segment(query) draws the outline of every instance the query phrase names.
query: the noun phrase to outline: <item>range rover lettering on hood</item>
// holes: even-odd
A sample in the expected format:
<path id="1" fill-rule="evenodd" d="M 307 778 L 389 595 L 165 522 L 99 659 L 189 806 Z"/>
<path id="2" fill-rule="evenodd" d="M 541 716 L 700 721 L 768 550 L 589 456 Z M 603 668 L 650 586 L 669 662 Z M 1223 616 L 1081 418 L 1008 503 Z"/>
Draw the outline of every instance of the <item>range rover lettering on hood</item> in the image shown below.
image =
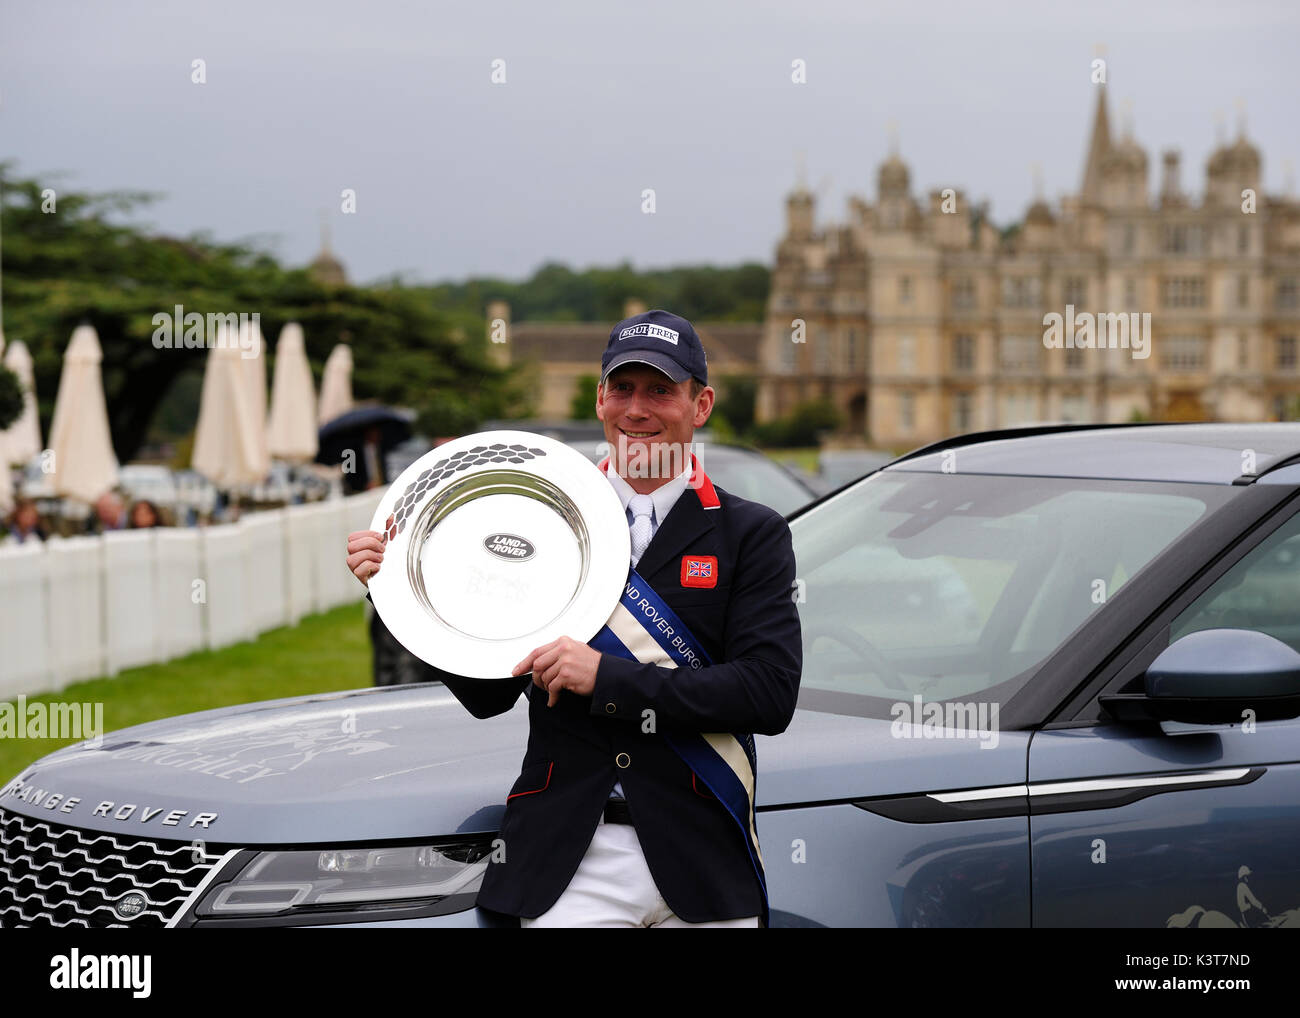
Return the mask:
<path id="1" fill-rule="evenodd" d="M 84 802 L 78 797 L 47 789 L 17 779 L 4 789 L 5 797 L 16 798 L 30 806 L 39 806 L 50 811 L 77 817 L 97 816 L 123 823 L 153 824 L 164 826 L 208 829 L 218 818 L 217 812 L 195 812 L 185 809 L 169 809 L 151 805 L 125 802 L 103 801 L 96 803 Z"/>

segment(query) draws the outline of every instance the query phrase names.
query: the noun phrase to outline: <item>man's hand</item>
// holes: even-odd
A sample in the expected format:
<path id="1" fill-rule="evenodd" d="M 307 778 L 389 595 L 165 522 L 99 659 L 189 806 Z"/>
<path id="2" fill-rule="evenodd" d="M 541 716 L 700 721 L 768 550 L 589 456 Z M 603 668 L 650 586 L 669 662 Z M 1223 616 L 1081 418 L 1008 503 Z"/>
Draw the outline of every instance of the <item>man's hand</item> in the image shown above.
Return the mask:
<path id="1" fill-rule="evenodd" d="M 350 571 L 367 587 L 369 579 L 378 572 L 382 561 L 386 540 L 385 535 L 372 531 L 358 531 L 350 534 L 348 538 L 346 563 Z"/>
<path id="2" fill-rule="evenodd" d="M 589 646 L 566 636 L 535 649 L 512 670 L 512 676 L 519 676 L 530 670 L 533 674 L 533 683 L 549 693 L 547 707 L 554 706 L 562 689 L 568 689 L 577 694 L 588 696 L 593 692 L 601 653 Z"/>

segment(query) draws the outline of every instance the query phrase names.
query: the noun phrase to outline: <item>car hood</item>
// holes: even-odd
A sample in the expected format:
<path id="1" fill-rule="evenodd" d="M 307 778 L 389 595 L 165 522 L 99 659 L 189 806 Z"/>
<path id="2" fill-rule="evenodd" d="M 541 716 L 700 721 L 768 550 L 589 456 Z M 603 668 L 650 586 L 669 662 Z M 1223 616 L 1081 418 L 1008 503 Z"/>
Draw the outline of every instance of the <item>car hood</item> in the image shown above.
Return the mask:
<path id="1" fill-rule="evenodd" d="M 343 692 L 248 704 L 170 718 L 108 733 L 97 747 L 86 742 L 57 751 L 32 764 L 0 791 L 0 808 L 75 827 L 124 834 L 228 844 L 283 845 L 421 837 L 497 830 L 507 793 L 519 771 L 528 732 L 527 704 L 522 698 L 509 713 L 487 720 L 474 720 L 444 686 L 432 683 Z M 888 721 L 799 710 L 786 734 L 757 738 L 759 808 L 1024 781 L 1025 756 L 1022 733 L 1002 733 L 996 747 L 965 740 L 900 739 Z"/>

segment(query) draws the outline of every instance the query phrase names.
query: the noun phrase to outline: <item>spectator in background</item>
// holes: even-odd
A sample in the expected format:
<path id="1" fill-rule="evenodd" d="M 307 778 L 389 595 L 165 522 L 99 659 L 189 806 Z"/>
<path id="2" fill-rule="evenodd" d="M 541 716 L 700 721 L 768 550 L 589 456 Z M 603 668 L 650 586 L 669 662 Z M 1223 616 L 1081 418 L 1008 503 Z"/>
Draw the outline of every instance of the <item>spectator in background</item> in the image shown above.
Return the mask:
<path id="1" fill-rule="evenodd" d="M 50 535 L 41 521 L 38 507 L 31 498 L 18 498 L 15 503 L 7 524 L 6 543 L 23 543 L 32 539 L 42 542 Z"/>
<path id="2" fill-rule="evenodd" d="M 378 427 L 370 426 L 364 433 L 361 448 L 357 450 L 356 460 L 351 470 L 345 470 L 343 480 L 350 493 L 360 493 L 387 484 L 384 450 L 382 444 L 382 433 Z"/>
<path id="3" fill-rule="evenodd" d="M 114 491 L 110 490 L 102 494 L 95 502 L 94 513 L 87 522 L 86 529 L 87 534 L 100 534 L 112 531 L 126 529 L 127 519 L 123 499 Z"/>
<path id="4" fill-rule="evenodd" d="M 387 484 L 383 460 L 383 451 L 381 443 L 381 433 L 379 428 L 371 427 L 366 431 L 363 449 L 363 459 L 366 477 L 366 482 L 365 486 L 367 490 Z"/>
<path id="5" fill-rule="evenodd" d="M 156 527 L 162 525 L 160 513 L 156 506 L 149 500 L 139 499 L 132 504 L 129 515 L 129 524 L 131 529 L 143 529 Z"/>

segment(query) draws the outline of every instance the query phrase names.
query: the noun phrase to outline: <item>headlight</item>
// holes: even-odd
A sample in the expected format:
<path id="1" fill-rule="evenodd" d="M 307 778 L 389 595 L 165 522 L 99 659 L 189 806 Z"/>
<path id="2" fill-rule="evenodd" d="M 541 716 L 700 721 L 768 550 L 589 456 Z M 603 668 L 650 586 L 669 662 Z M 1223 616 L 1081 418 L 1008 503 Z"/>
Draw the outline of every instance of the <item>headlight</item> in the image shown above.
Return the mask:
<path id="1" fill-rule="evenodd" d="M 197 909 L 198 918 L 228 919 L 282 916 L 289 922 L 310 915 L 378 910 L 418 911 L 421 916 L 447 914 L 471 908 L 494 847 L 489 839 L 479 838 L 438 844 L 377 847 L 341 847 L 318 850 L 269 851 L 258 854 L 231 882 L 214 886 L 201 901 Z"/>

